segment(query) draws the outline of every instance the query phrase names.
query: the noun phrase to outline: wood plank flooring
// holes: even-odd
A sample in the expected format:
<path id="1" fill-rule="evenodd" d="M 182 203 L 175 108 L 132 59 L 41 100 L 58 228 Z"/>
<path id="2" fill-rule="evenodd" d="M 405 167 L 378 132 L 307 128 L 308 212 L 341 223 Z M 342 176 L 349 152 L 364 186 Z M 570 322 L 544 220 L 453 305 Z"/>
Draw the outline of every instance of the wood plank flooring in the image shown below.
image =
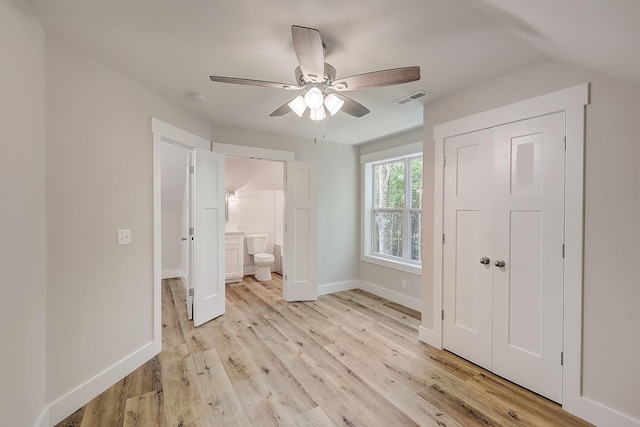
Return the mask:
<path id="1" fill-rule="evenodd" d="M 418 341 L 419 313 L 360 290 L 347 291 L 319 297 L 315 302 L 287 303 L 282 300 L 282 279 L 276 275 L 272 281 L 260 283 L 247 276 L 243 282 L 226 285 L 226 314 L 196 329 L 187 318 L 184 287 L 179 280 L 163 280 L 162 291 L 162 352 L 62 422 L 56 427 L 149 426 L 185 427 L 234 426 L 348 426 L 585 426 L 589 424 L 565 412 L 556 404 L 525 390 L 449 353 L 437 350 Z"/>

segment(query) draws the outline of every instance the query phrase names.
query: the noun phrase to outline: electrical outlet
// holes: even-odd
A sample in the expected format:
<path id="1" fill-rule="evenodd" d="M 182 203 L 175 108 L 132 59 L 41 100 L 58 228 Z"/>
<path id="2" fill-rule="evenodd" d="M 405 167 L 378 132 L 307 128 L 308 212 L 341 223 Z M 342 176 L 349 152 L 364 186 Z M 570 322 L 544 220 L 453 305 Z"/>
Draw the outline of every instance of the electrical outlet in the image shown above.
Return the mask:
<path id="1" fill-rule="evenodd" d="M 117 245 L 126 245 L 131 244 L 131 230 L 129 229 L 122 229 L 117 231 Z"/>
<path id="2" fill-rule="evenodd" d="M 406 280 L 402 280 L 401 285 L 402 289 L 407 289 L 407 282 Z"/>

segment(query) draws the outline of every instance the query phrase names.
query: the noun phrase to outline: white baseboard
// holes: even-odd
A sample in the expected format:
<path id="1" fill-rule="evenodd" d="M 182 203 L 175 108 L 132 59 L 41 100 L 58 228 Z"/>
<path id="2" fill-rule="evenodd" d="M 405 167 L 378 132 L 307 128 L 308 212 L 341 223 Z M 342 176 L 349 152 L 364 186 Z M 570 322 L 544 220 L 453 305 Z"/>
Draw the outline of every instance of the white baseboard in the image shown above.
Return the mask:
<path id="1" fill-rule="evenodd" d="M 163 270 L 161 274 L 161 278 L 164 279 L 175 278 L 184 277 L 184 272 L 180 269 L 174 269 L 172 270 Z"/>
<path id="2" fill-rule="evenodd" d="M 422 311 L 422 303 L 420 299 L 408 296 L 369 282 L 359 280 L 360 285 L 358 287 L 363 290 L 367 291 L 381 297 L 383 297 L 393 302 L 400 304 L 404 306 L 418 311 Z"/>
<path id="3" fill-rule="evenodd" d="M 323 295 L 349 290 L 360 288 L 360 280 L 350 280 L 348 281 L 339 282 L 328 284 L 318 286 L 318 295 Z"/>
<path id="4" fill-rule="evenodd" d="M 324 295 L 347 290 L 357 289 L 361 289 L 394 302 L 415 310 L 420 311 L 422 310 L 422 303 L 420 299 L 414 298 L 362 280 L 348 280 L 350 281 L 339 282 L 328 284 L 318 286 L 318 295 Z"/>
<path id="5" fill-rule="evenodd" d="M 161 342 L 151 342 L 113 365 L 51 403 L 48 409 L 48 415 L 49 423 L 52 427 L 86 404 L 101 393 L 145 363 L 160 352 L 161 348 Z"/>
<path id="6" fill-rule="evenodd" d="M 567 403 L 563 404 L 563 409 L 595 425 L 600 426 L 633 427 L 640 427 L 640 420 L 631 418 L 630 416 L 626 415 L 584 396 L 580 396 L 578 399 L 572 399 L 571 405 Z"/>
<path id="7" fill-rule="evenodd" d="M 49 427 L 49 406 L 46 406 L 38 418 L 34 425 L 34 427 Z"/>
<path id="8" fill-rule="evenodd" d="M 436 334 L 434 330 L 426 328 L 423 326 L 419 326 L 419 334 L 418 336 L 419 340 L 436 348 L 441 349 L 441 343 L 439 339 L 438 334 Z"/>

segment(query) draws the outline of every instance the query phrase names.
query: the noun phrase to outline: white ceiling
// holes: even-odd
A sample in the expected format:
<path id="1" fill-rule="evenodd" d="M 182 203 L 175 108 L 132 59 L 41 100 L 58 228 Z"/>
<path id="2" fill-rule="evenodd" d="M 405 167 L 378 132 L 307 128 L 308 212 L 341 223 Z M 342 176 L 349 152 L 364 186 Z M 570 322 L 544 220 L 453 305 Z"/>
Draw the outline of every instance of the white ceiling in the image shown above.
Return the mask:
<path id="1" fill-rule="evenodd" d="M 421 81 L 390 87 L 354 91 L 347 94 L 370 109 L 371 113 L 359 119 L 341 113 L 325 120 L 325 139 L 346 144 L 356 144 L 418 127 L 422 124 L 422 105 L 418 101 L 400 105 L 392 102 L 421 89 L 429 92 L 426 103 L 508 73 L 551 58 L 561 59 L 640 84 L 640 0 L 444 0 L 236 0 L 29 0 L 47 32 L 54 35 L 214 123 L 297 137 L 322 138 L 322 125 L 289 113 L 282 117 L 269 117 L 270 113 L 293 97 L 291 92 L 270 88 L 214 83 L 207 78 L 211 74 L 290 83 L 294 83 L 293 71 L 297 65 L 289 26 L 295 24 L 319 29 L 326 46 L 326 61 L 336 67 L 338 77 L 383 69 L 419 65 L 422 72 Z M 207 96 L 206 103 L 195 103 L 190 98 L 194 92 Z"/>

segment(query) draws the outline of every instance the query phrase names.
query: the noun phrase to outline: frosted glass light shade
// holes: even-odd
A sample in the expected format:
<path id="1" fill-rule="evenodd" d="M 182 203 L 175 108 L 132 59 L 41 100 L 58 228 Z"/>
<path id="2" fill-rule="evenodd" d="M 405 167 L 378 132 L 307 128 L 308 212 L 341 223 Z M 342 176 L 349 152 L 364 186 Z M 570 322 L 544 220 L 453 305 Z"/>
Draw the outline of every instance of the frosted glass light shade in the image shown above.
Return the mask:
<path id="1" fill-rule="evenodd" d="M 310 110 L 310 116 L 311 120 L 316 120 L 316 121 L 325 119 L 326 117 L 324 106 L 321 105 L 319 108 Z"/>
<path id="2" fill-rule="evenodd" d="M 334 94 L 330 92 L 326 97 L 324 101 L 324 105 L 332 116 L 336 114 L 343 107 L 344 101 Z"/>
<path id="3" fill-rule="evenodd" d="M 292 111 L 300 117 L 302 117 L 302 116 L 305 111 L 307 107 L 304 99 L 303 96 L 299 95 L 291 101 L 288 104 Z"/>
<path id="4" fill-rule="evenodd" d="M 318 87 L 314 87 L 309 89 L 305 95 L 304 98 L 307 107 L 311 109 L 317 109 L 322 106 L 324 101 L 322 92 Z"/>

